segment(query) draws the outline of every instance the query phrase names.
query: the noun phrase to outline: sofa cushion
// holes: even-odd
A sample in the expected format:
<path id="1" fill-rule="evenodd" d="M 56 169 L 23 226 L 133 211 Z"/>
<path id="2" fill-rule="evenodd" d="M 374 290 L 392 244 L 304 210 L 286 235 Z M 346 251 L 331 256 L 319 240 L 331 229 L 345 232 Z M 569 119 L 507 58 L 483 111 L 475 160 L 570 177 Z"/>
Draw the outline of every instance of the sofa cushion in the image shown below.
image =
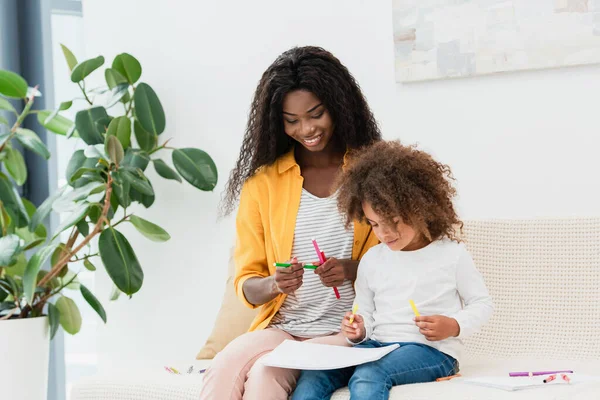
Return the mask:
<path id="1" fill-rule="evenodd" d="M 254 310 L 250 309 L 243 305 L 237 296 L 233 285 L 235 270 L 235 264 L 233 258 L 233 249 L 232 249 L 228 265 L 228 270 L 224 293 L 220 309 L 218 313 L 211 333 L 206 342 L 196 357 L 196 359 L 211 359 L 227 345 L 231 341 L 247 331 L 252 321 L 258 313 L 258 309 Z"/>
<path id="2" fill-rule="evenodd" d="M 71 393 L 71 400 L 198 400 L 203 376 L 196 374 L 173 375 L 166 372 L 157 365 L 153 370 L 123 373 L 113 371 L 110 375 L 101 375 L 79 381 L 74 387 Z M 444 382 L 437 382 L 399 386 L 391 389 L 390 400 L 429 400 L 433 399 L 456 400 L 471 400 L 475 399 L 496 400 L 512 399 L 535 400 L 559 399 L 564 400 L 573 400 L 577 395 L 580 400 L 600 399 L 600 375 L 597 382 L 580 383 L 569 385 L 553 385 L 548 387 L 528 389 L 514 392 L 462 383 L 459 378 Z M 462 377 L 491 376 L 504 376 L 510 371 L 526 371 L 571 369 L 578 373 L 589 375 L 599 374 L 600 368 L 600 360 L 592 361 L 571 361 L 523 359 L 489 361 L 462 365 L 461 370 Z M 332 396 L 331 400 L 346 400 L 350 399 L 348 388 L 339 390 Z M 195 361 L 196 368 L 204 368 L 209 361 Z"/>

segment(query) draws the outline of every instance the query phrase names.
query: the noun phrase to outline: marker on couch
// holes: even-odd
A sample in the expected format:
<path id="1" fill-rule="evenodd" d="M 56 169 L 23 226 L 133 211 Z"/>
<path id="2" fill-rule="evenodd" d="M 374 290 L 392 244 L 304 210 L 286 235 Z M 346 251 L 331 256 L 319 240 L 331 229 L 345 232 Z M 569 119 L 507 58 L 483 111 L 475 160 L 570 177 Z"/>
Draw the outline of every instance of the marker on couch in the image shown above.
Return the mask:
<path id="1" fill-rule="evenodd" d="M 320 264 L 324 264 L 326 260 L 324 252 L 321 251 L 315 239 L 311 239 L 316 252 L 319 259 Z M 334 292 L 337 299 L 340 299 L 340 295 L 338 290 L 337 287 L 333 287 Z"/>

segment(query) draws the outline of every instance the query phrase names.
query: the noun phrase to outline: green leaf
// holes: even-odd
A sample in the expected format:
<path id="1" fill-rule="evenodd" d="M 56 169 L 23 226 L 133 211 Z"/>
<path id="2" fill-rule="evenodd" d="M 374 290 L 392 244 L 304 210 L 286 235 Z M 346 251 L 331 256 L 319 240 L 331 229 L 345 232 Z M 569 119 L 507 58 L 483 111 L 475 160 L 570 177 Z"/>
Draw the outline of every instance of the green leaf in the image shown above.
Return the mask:
<path id="1" fill-rule="evenodd" d="M 122 145 L 116 136 L 107 136 L 105 146 L 105 151 L 109 157 L 111 161 L 117 164 L 120 164 L 124 157 L 124 151 Z"/>
<path id="2" fill-rule="evenodd" d="M 16 133 L 17 133 L 16 138 L 22 145 L 32 151 L 41 156 L 47 160 L 50 158 L 50 153 L 46 146 L 35 132 L 31 130 L 23 128 L 17 128 Z"/>
<path id="3" fill-rule="evenodd" d="M 37 246 L 45 242 L 47 235 L 46 227 L 42 224 L 38 224 L 33 230 L 28 227 L 18 228 L 15 229 L 15 233 L 22 239 L 25 241 L 24 250 L 28 250 Z M 25 198 L 21 198 L 29 217 L 33 218 L 37 210 L 36 209 L 35 205 Z"/>
<path id="4" fill-rule="evenodd" d="M 0 110 L 5 110 L 10 111 L 16 113 L 16 110 L 8 100 L 4 98 L 0 97 Z"/>
<path id="5" fill-rule="evenodd" d="M 84 220 L 86 219 L 83 219 L 76 224 L 77 229 L 82 236 L 85 237 L 89 235 L 89 224 Z"/>
<path id="6" fill-rule="evenodd" d="M 106 133 L 109 125 L 113 118 L 113 117 L 109 116 L 108 117 L 99 119 L 95 122 L 95 126 L 98 133 L 99 133 L 103 138 Z"/>
<path id="7" fill-rule="evenodd" d="M 130 145 L 131 137 L 131 120 L 125 116 L 121 116 L 116 118 L 112 120 L 108 128 L 107 134 L 107 138 L 110 136 L 116 136 L 121 144 L 123 149 L 127 149 Z"/>
<path id="8" fill-rule="evenodd" d="M 106 101 L 106 108 L 110 108 L 112 107 L 123 99 L 129 92 L 129 85 L 127 84 L 120 84 L 111 90 L 111 94 L 110 96 Z"/>
<path id="9" fill-rule="evenodd" d="M 79 135 L 77 131 L 76 132 L 76 127 L 74 123 L 67 131 L 65 135 L 67 139 L 73 137 L 79 137 Z"/>
<path id="10" fill-rule="evenodd" d="M 164 229 L 157 225 L 139 217 L 132 215 L 130 218 L 130 222 L 134 225 L 136 229 L 146 237 L 151 240 L 157 242 L 164 242 L 169 240 L 170 236 Z"/>
<path id="11" fill-rule="evenodd" d="M 85 268 L 90 271 L 96 271 L 96 268 L 93 263 L 88 260 L 90 259 L 85 259 L 83 263 Z"/>
<path id="12" fill-rule="evenodd" d="M 28 87 L 26 98 L 36 97 L 42 97 L 42 94 L 37 88 L 33 87 Z"/>
<path id="13" fill-rule="evenodd" d="M 53 240 L 62 232 L 67 229 L 73 226 L 83 218 L 87 213 L 91 204 L 85 202 L 78 205 L 76 209 L 65 219 L 61 223 L 57 229 L 52 239 Z"/>
<path id="14" fill-rule="evenodd" d="M 36 253 L 32 256 L 27 264 L 23 277 L 23 285 L 25 297 L 27 304 L 32 305 L 33 298 L 37 281 L 38 272 L 40 271 L 41 265 L 45 262 L 55 249 L 56 245 L 49 245 Z"/>
<path id="15" fill-rule="evenodd" d="M 112 173 L 113 179 L 113 193 L 117 198 L 120 205 L 125 208 L 129 207 L 131 203 L 130 191 L 131 187 L 129 181 L 123 178 L 119 171 L 115 171 Z"/>
<path id="16" fill-rule="evenodd" d="M 60 115 L 57 115 L 50 120 L 47 121 L 48 117 L 54 112 L 46 109 L 38 113 L 38 122 L 47 129 L 54 133 L 66 136 L 71 130 L 75 128 L 74 123 L 70 120 Z M 73 136 L 80 137 L 75 129 L 72 133 Z"/>
<path id="17" fill-rule="evenodd" d="M 21 239 L 18 235 L 11 234 L 0 238 L 0 266 L 9 266 L 15 264 L 17 261 L 17 257 L 21 249 Z"/>
<path id="18" fill-rule="evenodd" d="M 126 170 L 122 170 L 121 173 L 123 178 L 129 182 L 132 188 L 139 192 L 140 194 L 144 195 L 153 196 L 154 192 L 152 187 L 149 182 L 143 174 L 139 170 L 137 174 L 130 172 Z"/>
<path id="19" fill-rule="evenodd" d="M 38 225 L 35 232 L 31 232 L 28 227 L 22 228 L 16 228 L 15 232 L 20 238 L 24 240 L 24 246 L 23 250 L 29 250 L 45 242 L 47 234 L 46 229 L 44 225 Z"/>
<path id="20" fill-rule="evenodd" d="M 60 286 L 63 286 L 68 289 L 73 290 L 79 290 L 81 285 L 78 279 L 78 274 L 76 274 L 65 267 L 63 270 L 65 273 L 64 277 L 60 277 Z"/>
<path id="21" fill-rule="evenodd" d="M 166 122 L 163 108 L 158 97 L 152 88 L 148 85 L 144 83 L 140 83 L 137 87 L 134 94 L 135 110 L 136 117 L 145 131 L 157 135 L 161 134 L 164 131 Z"/>
<path id="22" fill-rule="evenodd" d="M 28 85 L 26 81 L 19 75 L 13 72 L 5 70 L 0 70 L 0 93 L 8 97 L 15 98 L 25 98 L 27 95 Z"/>
<path id="23" fill-rule="evenodd" d="M 56 306 L 60 313 L 60 323 L 64 330 L 68 333 L 74 335 L 80 331 L 82 321 L 80 312 L 75 302 L 71 299 L 67 297 L 63 296 L 58 299 Z"/>
<path id="24" fill-rule="evenodd" d="M 128 83 L 127 79 L 115 69 L 107 68 L 105 71 L 105 79 L 109 88 L 109 89 L 113 89 L 119 85 Z"/>
<path id="25" fill-rule="evenodd" d="M 122 163 L 122 166 L 128 166 L 141 169 L 142 171 L 146 170 L 150 160 L 148 153 L 130 148 L 126 152 L 125 157 Z"/>
<path id="26" fill-rule="evenodd" d="M 157 136 L 144 130 L 137 118 L 134 122 L 134 130 L 136 139 L 141 149 L 149 152 L 156 147 L 157 142 L 158 138 Z"/>
<path id="27" fill-rule="evenodd" d="M 141 288 L 143 281 L 143 272 L 135 254 L 131 246 L 125 237 L 118 231 L 110 226 L 101 233 L 98 244 L 102 260 L 109 275 L 117 287 L 123 292 L 129 295 L 136 293 Z"/>
<path id="28" fill-rule="evenodd" d="M 94 145 L 88 145 L 84 151 L 84 155 L 88 158 L 93 159 L 99 159 L 108 160 L 108 156 L 105 152 L 104 145 L 102 144 L 98 144 Z"/>
<path id="29" fill-rule="evenodd" d="M 95 70 L 104 64 L 104 56 L 98 56 L 98 57 L 84 61 L 78 64 L 72 69 L 71 76 L 71 81 L 76 83 L 81 81 L 89 75 Z"/>
<path id="30" fill-rule="evenodd" d="M 0 279 L 0 286 L 4 291 L 8 292 L 11 297 L 16 298 L 20 297 L 19 288 L 19 287 L 14 279 L 8 273 L 3 277 L 5 278 Z M 11 272 L 12 269 L 7 270 Z"/>
<path id="31" fill-rule="evenodd" d="M 122 293 L 113 283 L 113 286 L 109 300 L 112 301 L 116 301 L 120 296 L 121 292 Z"/>
<path id="32" fill-rule="evenodd" d="M 25 161 L 20 151 L 14 149 L 9 147 L 5 147 L 6 157 L 4 162 L 7 169 L 9 173 L 14 180 L 17 185 L 20 186 L 24 184 L 27 178 L 27 170 L 26 166 Z"/>
<path id="33" fill-rule="evenodd" d="M 96 124 L 97 121 L 105 121 L 109 119 L 105 107 L 93 107 L 89 109 L 80 111 L 76 115 L 75 124 L 80 136 L 86 144 L 91 145 L 103 143 L 103 138 Z"/>
<path id="34" fill-rule="evenodd" d="M 0 116 L 0 124 L 9 125 L 9 124 L 8 120 L 1 115 Z"/>
<path id="35" fill-rule="evenodd" d="M 65 46 L 62 43 L 61 46 L 64 56 L 69 68 L 69 71 L 72 71 L 74 67 L 78 64 L 77 60 L 73 53 Z"/>
<path id="36" fill-rule="evenodd" d="M 148 208 L 152 206 L 155 200 L 155 195 L 144 195 L 133 188 L 130 190 L 130 194 L 131 200 L 137 202 L 141 204 L 146 208 Z M 150 186 L 152 187 L 151 183 L 149 181 Z"/>
<path id="37" fill-rule="evenodd" d="M 138 81 L 141 76 L 142 68 L 138 60 L 134 57 L 127 53 L 123 53 L 116 56 L 112 64 L 112 68 L 120 73 L 124 77 L 125 77 L 131 85 Z"/>
<path id="38" fill-rule="evenodd" d="M 151 161 L 153 161 L 155 169 L 158 175 L 166 179 L 175 180 L 179 182 L 183 182 L 182 181 L 181 177 L 170 167 L 161 159 L 155 159 Z"/>
<path id="39" fill-rule="evenodd" d="M 7 230 L 7 232 L 10 232 L 12 227 L 11 228 L 12 219 L 5 208 L 3 204 L 0 201 L 0 228 L 3 229 Z"/>
<path id="40" fill-rule="evenodd" d="M 56 109 L 48 116 L 44 122 L 47 123 L 51 121 L 52 119 L 58 115 L 59 111 L 63 111 L 68 109 L 72 106 L 72 101 L 65 101 L 67 102 L 62 102 L 57 109 Z"/>
<path id="41" fill-rule="evenodd" d="M 55 201 L 65 192 L 66 186 L 59 189 L 53 194 L 46 199 L 37 209 L 31 218 L 29 225 L 30 230 L 33 230 L 37 228 L 37 226 L 41 225 L 50 212 Z"/>
<path id="42" fill-rule="evenodd" d="M 6 175 L 0 172 L 0 199 L 9 213 L 16 227 L 26 227 L 29 223 L 29 218 L 20 196 L 16 189 Z"/>
<path id="43" fill-rule="evenodd" d="M 184 179 L 197 188 L 204 191 L 212 191 L 217 183 L 218 175 L 215 163 L 207 153 L 199 149 L 191 148 L 180 149 L 174 150 L 172 154 L 172 160 L 175 167 Z"/>
<path id="44" fill-rule="evenodd" d="M 50 328 L 50 338 L 53 339 L 58 329 L 58 327 L 60 323 L 60 312 L 57 307 L 53 304 L 51 303 L 47 303 L 48 305 L 48 316 Z"/>
<path id="45" fill-rule="evenodd" d="M 75 188 L 83 186 L 92 180 L 96 180 L 96 177 L 81 178 L 84 173 L 89 172 L 96 169 L 99 174 L 101 170 L 95 167 L 99 160 L 98 158 L 86 158 L 84 150 L 76 150 L 73 154 L 67 166 L 66 173 L 66 177 L 69 184 Z"/>
<path id="46" fill-rule="evenodd" d="M 106 313 L 102 305 L 89 289 L 87 289 L 84 285 L 80 285 L 80 289 L 81 293 L 84 298 L 88 303 L 98 314 L 106 324 L 107 321 Z"/>
<path id="47" fill-rule="evenodd" d="M 5 276 L 13 276 L 21 278 L 23 277 L 28 261 L 26 257 L 24 252 L 22 252 L 17 255 L 17 262 L 5 270 Z"/>
<path id="48" fill-rule="evenodd" d="M 68 254 L 66 251 L 66 244 L 62 243 L 59 243 L 53 252 L 50 258 L 50 265 L 53 266 L 57 264 L 61 259 L 64 255 Z M 61 270 L 60 277 L 63 278 L 66 274 L 69 268 L 64 268 Z"/>

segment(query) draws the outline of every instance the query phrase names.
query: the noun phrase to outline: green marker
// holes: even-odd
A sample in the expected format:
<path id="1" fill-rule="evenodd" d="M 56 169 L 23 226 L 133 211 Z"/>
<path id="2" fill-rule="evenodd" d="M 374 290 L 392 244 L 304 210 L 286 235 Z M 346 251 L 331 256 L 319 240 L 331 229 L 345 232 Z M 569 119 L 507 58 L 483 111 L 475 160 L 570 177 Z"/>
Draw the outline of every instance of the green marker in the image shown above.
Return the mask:
<path id="1" fill-rule="evenodd" d="M 274 266 L 277 267 L 287 268 L 291 266 L 293 264 L 287 263 L 274 263 Z M 302 267 L 305 269 L 310 269 L 314 270 L 318 268 L 319 267 L 311 264 L 306 264 Z"/>

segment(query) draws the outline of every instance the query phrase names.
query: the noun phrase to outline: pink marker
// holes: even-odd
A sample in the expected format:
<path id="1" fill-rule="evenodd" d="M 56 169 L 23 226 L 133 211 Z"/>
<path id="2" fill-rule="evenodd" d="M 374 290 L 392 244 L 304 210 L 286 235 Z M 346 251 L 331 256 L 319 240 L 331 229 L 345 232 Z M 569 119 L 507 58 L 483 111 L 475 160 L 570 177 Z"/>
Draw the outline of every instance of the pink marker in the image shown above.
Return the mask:
<path id="1" fill-rule="evenodd" d="M 321 264 L 325 263 L 326 260 L 324 252 L 321 251 L 317 243 L 316 239 L 311 239 L 316 252 L 317 252 L 318 257 Z M 333 287 L 334 292 L 337 299 L 341 298 L 338 290 L 337 287 Z"/>

